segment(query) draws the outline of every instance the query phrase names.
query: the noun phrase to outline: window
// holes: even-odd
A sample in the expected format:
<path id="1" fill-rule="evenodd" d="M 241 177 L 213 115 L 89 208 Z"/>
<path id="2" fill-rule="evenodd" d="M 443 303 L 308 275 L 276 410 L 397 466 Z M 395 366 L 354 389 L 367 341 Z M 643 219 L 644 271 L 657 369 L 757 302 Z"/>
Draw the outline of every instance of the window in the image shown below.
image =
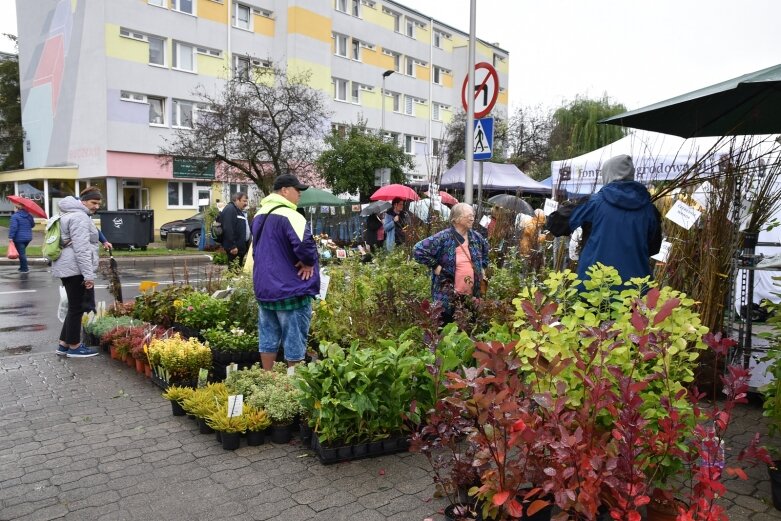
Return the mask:
<path id="1" fill-rule="evenodd" d="M 246 30 L 251 30 L 251 9 L 249 6 L 236 3 L 233 16 L 233 25 L 238 28 Z"/>
<path id="2" fill-rule="evenodd" d="M 393 101 L 393 112 L 401 113 L 401 95 L 398 93 L 393 93 L 391 94 Z"/>
<path id="3" fill-rule="evenodd" d="M 173 67 L 177 69 L 195 72 L 194 61 L 194 50 L 193 46 L 178 42 L 174 42 Z"/>
<path id="4" fill-rule="evenodd" d="M 331 123 L 331 129 L 332 133 L 344 138 L 346 137 L 349 129 L 348 125 L 340 123 Z"/>
<path id="5" fill-rule="evenodd" d="M 191 14 L 195 14 L 194 9 L 194 4 L 193 0 L 172 0 L 173 9 L 184 13 Z"/>
<path id="6" fill-rule="evenodd" d="M 398 133 L 390 132 L 385 132 L 384 136 L 386 140 L 390 141 L 398 145 L 399 143 L 399 135 Z"/>
<path id="7" fill-rule="evenodd" d="M 440 107 L 441 107 L 439 103 L 434 103 L 432 109 L 432 119 L 436 121 L 441 121 Z"/>
<path id="8" fill-rule="evenodd" d="M 504 57 L 495 53 L 493 55 L 493 66 L 496 67 L 497 67 L 499 63 L 504 62 Z"/>
<path id="9" fill-rule="evenodd" d="M 351 12 L 352 16 L 359 17 L 360 15 L 360 0 L 351 0 Z"/>
<path id="10" fill-rule="evenodd" d="M 360 102 L 360 84 L 356 82 L 352 82 L 351 87 L 351 102 L 357 104 L 361 103 Z"/>
<path id="11" fill-rule="evenodd" d="M 438 156 L 443 152 L 442 141 L 438 139 L 433 139 L 432 142 L 432 155 L 434 156 Z"/>
<path id="12" fill-rule="evenodd" d="M 196 53 L 219 58 L 222 56 L 222 51 L 215 49 L 203 47 L 196 47 Z"/>
<path id="13" fill-rule="evenodd" d="M 334 79 L 334 99 L 341 101 L 347 101 L 347 87 L 348 81 L 340 79 Z"/>
<path id="14" fill-rule="evenodd" d="M 151 6 L 152 5 L 160 7 L 166 7 L 165 2 L 167 1 L 165 0 L 148 0 L 148 2 Z"/>
<path id="15" fill-rule="evenodd" d="M 414 109 L 413 102 L 414 98 L 410 96 L 404 96 L 405 100 L 404 113 L 408 115 L 414 115 Z"/>
<path id="16" fill-rule="evenodd" d="M 415 37 L 415 22 L 408 18 L 405 21 L 405 32 L 406 36 L 413 38 Z"/>
<path id="17" fill-rule="evenodd" d="M 335 41 L 335 54 L 339 56 L 348 57 L 347 51 L 348 37 L 344 35 L 336 34 L 338 33 L 333 33 Z"/>
<path id="18" fill-rule="evenodd" d="M 394 22 L 394 31 L 398 33 L 402 32 L 401 31 L 401 15 L 393 11 L 383 8 L 383 13 L 387 14 L 393 18 Z"/>
<path id="19" fill-rule="evenodd" d="M 158 125 L 165 126 L 164 107 L 165 105 L 164 98 L 147 96 L 147 102 L 149 105 L 149 123 L 152 125 Z"/>
<path id="20" fill-rule="evenodd" d="M 251 62 L 250 57 L 234 55 L 234 64 L 233 68 L 234 72 L 234 77 L 239 79 L 248 80 Z"/>
<path id="21" fill-rule="evenodd" d="M 442 34 L 436 31 L 435 31 L 433 35 L 433 45 L 438 48 L 442 49 L 442 41 L 441 43 L 442 38 Z"/>
<path id="22" fill-rule="evenodd" d="M 414 67 L 415 61 L 414 59 L 410 57 L 406 57 L 405 60 L 405 74 L 409 76 L 414 76 Z"/>
<path id="23" fill-rule="evenodd" d="M 195 184 L 191 182 L 168 182 L 168 207 L 194 207 L 194 190 Z"/>
<path id="24" fill-rule="evenodd" d="M 152 36 L 147 36 L 149 44 L 149 64 L 154 65 L 165 66 L 165 39 Z"/>
<path id="25" fill-rule="evenodd" d="M 122 27 L 120 29 L 120 36 L 140 41 L 147 41 L 148 38 L 146 34 L 138 32 Z"/>
<path id="26" fill-rule="evenodd" d="M 438 67 L 434 67 L 433 76 L 433 81 L 435 84 L 442 85 L 443 82 L 442 77 L 443 73 L 442 69 Z"/>
<path id="27" fill-rule="evenodd" d="M 351 57 L 353 60 L 360 61 L 361 52 L 360 54 L 361 42 L 354 38 L 351 41 Z"/>
<path id="28" fill-rule="evenodd" d="M 347 11 L 347 1 L 349 0 L 335 0 L 335 9 L 342 12 L 346 13 Z"/>
<path id="29" fill-rule="evenodd" d="M 228 182 L 227 187 L 228 192 L 227 197 L 230 198 L 234 194 L 241 192 L 249 196 L 249 191 L 250 185 L 247 184 L 229 183 Z M 207 185 L 208 188 L 211 185 Z"/>
<path id="30" fill-rule="evenodd" d="M 142 94 L 125 91 L 120 91 L 120 98 L 124 101 L 128 101 L 140 103 L 146 103 L 146 96 Z"/>
<path id="31" fill-rule="evenodd" d="M 383 48 L 383 55 L 389 56 L 393 58 L 394 68 L 394 72 L 401 72 L 401 56 L 399 53 Z"/>
<path id="32" fill-rule="evenodd" d="M 188 128 L 192 128 L 195 116 L 195 104 L 191 102 L 180 100 L 173 100 L 173 125 L 177 127 Z"/>
<path id="33" fill-rule="evenodd" d="M 413 144 L 412 146 L 413 140 L 413 136 L 409 135 L 405 135 L 404 148 L 404 152 L 407 154 L 412 154 L 413 152 L 412 147 L 413 149 Z"/>

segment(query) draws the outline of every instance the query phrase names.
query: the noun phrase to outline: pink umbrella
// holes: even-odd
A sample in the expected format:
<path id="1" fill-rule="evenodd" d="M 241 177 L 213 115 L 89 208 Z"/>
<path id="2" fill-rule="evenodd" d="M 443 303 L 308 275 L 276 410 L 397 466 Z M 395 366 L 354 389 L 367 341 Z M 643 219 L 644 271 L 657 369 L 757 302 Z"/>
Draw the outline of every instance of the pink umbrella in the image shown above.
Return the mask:
<path id="1" fill-rule="evenodd" d="M 439 193 L 442 203 L 448 206 L 453 206 L 459 202 L 455 197 L 444 191 L 439 191 Z M 429 196 L 429 191 L 425 193 Z"/>
<path id="2" fill-rule="evenodd" d="M 19 196 L 9 195 L 6 197 L 10 202 L 21 205 L 27 212 L 34 216 L 40 217 L 45 219 L 47 216 L 44 210 L 36 203 L 33 200 Z"/>
<path id="3" fill-rule="evenodd" d="M 387 201 L 391 201 L 396 198 L 399 198 L 406 201 L 415 201 L 419 200 L 419 196 L 409 187 L 399 184 L 392 184 L 381 187 L 373 194 L 371 195 L 370 200 L 375 201 L 382 200 Z"/>

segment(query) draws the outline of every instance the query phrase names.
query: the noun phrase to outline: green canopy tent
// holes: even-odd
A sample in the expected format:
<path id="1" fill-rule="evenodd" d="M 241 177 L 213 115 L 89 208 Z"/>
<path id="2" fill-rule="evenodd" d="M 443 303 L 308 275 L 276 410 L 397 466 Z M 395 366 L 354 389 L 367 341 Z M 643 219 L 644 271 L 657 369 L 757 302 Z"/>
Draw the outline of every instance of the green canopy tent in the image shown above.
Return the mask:
<path id="1" fill-rule="evenodd" d="M 776 65 L 639 109 L 627 112 L 601 120 L 600 123 L 617 125 L 676 135 L 685 138 L 708 136 L 744 135 L 781 133 L 781 65 Z"/>
<path id="2" fill-rule="evenodd" d="M 318 206 L 344 206 L 354 204 L 350 201 L 344 200 L 339 198 L 333 194 L 324 190 L 319 189 L 312 187 L 310 187 L 302 192 L 297 206 L 301 207 Z"/>

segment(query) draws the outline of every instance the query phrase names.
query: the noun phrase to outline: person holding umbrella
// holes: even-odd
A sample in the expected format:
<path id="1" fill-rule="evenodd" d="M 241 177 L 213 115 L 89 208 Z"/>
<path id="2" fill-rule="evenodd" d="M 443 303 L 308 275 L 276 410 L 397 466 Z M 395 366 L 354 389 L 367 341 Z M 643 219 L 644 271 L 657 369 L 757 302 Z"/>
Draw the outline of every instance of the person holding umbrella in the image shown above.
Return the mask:
<path id="1" fill-rule="evenodd" d="M 98 266 L 99 233 L 91 217 L 100 207 L 102 195 L 97 187 L 91 186 L 82 191 L 79 198 L 71 196 L 62 199 L 58 204 L 61 217 L 60 221 L 62 250 L 59 258 L 54 261 L 52 267 L 52 275 L 61 279 L 68 298 L 68 311 L 60 333 L 59 344 L 56 351 L 57 355 L 72 358 L 95 357 L 98 353 L 80 343 L 81 333 L 81 321 L 83 313 L 95 309 L 94 294 L 95 277 Z"/>
<path id="2" fill-rule="evenodd" d="M 392 206 L 387 212 L 384 218 L 383 225 L 385 232 L 385 246 L 387 251 L 392 251 L 396 245 L 404 244 L 406 237 L 405 229 L 408 224 L 408 215 L 404 207 L 404 202 L 402 198 L 397 197 L 392 200 Z"/>
<path id="3" fill-rule="evenodd" d="M 11 217 L 8 237 L 10 242 L 13 242 L 18 252 L 20 266 L 18 270 L 21 273 L 29 273 L 29 270 L 26 253 L 26 247 L 32 240 L 32 229 L 35 223 L 33 217 L 20 202 L 13 202 L 16 210 Z"/>

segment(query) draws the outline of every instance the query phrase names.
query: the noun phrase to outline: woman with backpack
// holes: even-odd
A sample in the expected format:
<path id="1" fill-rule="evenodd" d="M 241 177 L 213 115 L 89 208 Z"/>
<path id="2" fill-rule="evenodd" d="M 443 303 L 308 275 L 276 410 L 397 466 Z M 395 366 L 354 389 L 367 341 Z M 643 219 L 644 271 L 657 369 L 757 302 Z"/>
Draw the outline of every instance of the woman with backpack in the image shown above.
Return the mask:
<path id="1" fill-rule="evenodd" d="M 59 344 L 56 351 L 57 355 L 72 358 L 83 358 L 97 356 L 97 352 L 80 343 L 82 314 L 95 309 L 94 285 L 98 263 L 99 233 L 91 217 L 100 207 L 102 195 L 97 187 L 89 187 L 82 191 L 79 198 L 70 196 L 63 199 L 58 203 L 60 214 L 61 253 L 53 262 L 52 275 L 61 279 L 68 298 L 68 311 L 60 333 Z"/>
<path id="2" fill-rule="evenodd" d="M 9 236 L 8 234 L 9 242 L 13 242 L 18 252 L 20 266 L 18 270 L 21 273 L 29 273 L 29 270 L 26 253 L 26 248 L 32 239 L 32 230 L 35 224 L 33 218 L 22 205 L 18 203 L 14 203 L 16 210 L 10 219 Z"/>

